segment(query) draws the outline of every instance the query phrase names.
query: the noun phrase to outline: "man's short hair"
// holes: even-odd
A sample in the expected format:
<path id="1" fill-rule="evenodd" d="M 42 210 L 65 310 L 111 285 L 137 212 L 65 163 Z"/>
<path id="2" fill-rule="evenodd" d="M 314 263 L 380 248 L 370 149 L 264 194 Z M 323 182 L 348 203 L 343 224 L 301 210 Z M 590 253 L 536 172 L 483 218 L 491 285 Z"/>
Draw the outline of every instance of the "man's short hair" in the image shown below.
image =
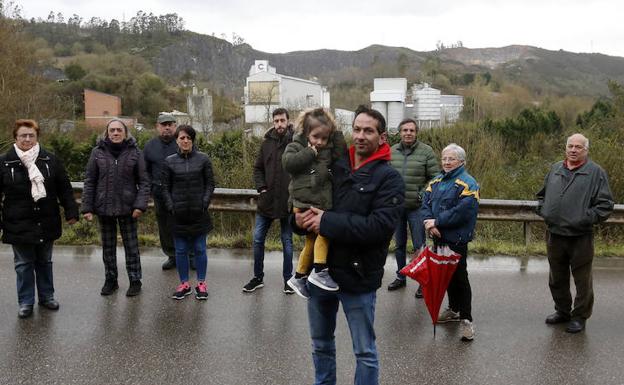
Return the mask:
<path id="1" fill-rule="evenodd" d="M 400 132 L 401 127 L 405 124 L 409 123 L 413 123 L 415 126 L 417 132 L 419 129 L 418 123 L 412 118 L 405 118 L 400 122 L 398 126 Z"/>
<path id="2" fill-rule="evenodd" d="M 177 139 L 181 132 L 185 132 L 191 139 L 191 140 L 194 144 L 196 136 L 196 130 L 190 125 L 181 125 L 176 128 L 175 137 Z"/>
<path id="3" fill-rule="evenodd" d="M 569 136 L 566 141 L 566 146 L 568 145 L 571 138 L 575 135 L 579 135 L 583 137 L 584 146 L 586 150 L 589 150 L 589 139 L 583 135 L 581 134 L 574 134 L 570 136 Z"/>
<path id="4" fill-rule="evenodd" d="M 377 130 L 379 134 L 383 134 L 386 130 L 386 121 L 383 115 L 378 111 L 367 106 L 363 105 L 359 105 L 355 111 L 354 120 L 358 115 L 363 113 L 369 116 L 377 121 Z"/>
<path id="5" fill-rule="evenodd" d="M 272 113 L 272 118 L 278 115 L 286 114 L 287 119 L 289 119 L 289 115 L 288 111 L 284 108 L 280 108 L 282 107 L 275 109 Z"/>
<path id="6" fill-rule="evenodd" d="M 40 132 L 40 130 L 38 124 L 35 120 L 29 119 L 18 119 L 15 123 L 13 131 L 13 136 L 15 140 L 17 137 L 17 131 L 22 127 L 27 127 L 35 130 L 38 139 Z"/>

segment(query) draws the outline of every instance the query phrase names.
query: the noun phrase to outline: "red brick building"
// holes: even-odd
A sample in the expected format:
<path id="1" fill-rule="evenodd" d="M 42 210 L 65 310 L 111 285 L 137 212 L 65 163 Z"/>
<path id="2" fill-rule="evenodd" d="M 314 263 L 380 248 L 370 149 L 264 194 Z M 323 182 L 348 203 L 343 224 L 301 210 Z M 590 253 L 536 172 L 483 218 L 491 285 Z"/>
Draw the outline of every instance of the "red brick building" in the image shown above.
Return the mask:
<path id="1" fill-rule="evenodd" d="M 85 122 L 88 127 L 97 128 L 104 128 L 109 120 L 113 118 L 117 118 L 123 121 L 130 128 L 134 127 L 135 123 L 135 120 L 131 118 L 121 116 L 121 98 L 117 96 L 104 93 L 88 89 L 84 89 L 85 117 Z"/>

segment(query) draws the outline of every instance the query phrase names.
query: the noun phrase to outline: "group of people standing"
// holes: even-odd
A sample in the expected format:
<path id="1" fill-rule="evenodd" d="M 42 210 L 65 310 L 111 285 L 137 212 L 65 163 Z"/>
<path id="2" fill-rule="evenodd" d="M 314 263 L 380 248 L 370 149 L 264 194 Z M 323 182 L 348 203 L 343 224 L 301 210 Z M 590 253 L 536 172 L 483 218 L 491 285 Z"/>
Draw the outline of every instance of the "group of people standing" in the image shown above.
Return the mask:
<path id="1" fill-rule="evenodd" d="M 194 145 L 196 131 L 189 125 L 176 126 L 173 115 L 164 114 L 157 118 L 159 135 L 148 143 L 142 153 L 123 120 L 111 119 L 91 153 L 87 166 L 80 209 L 75 201 L 72 187 L 62 162 L 39 145 L 40 130 L 36 121 L 24 119 L 17 120 L 13 130 L 14 144 L 0 159 L 0 195 L 2 199 L 2 241 L 13 246 L 17 283 L 19 318 L 26 318 L 32 315 L 37 291 L 39 306 L 56 311 L 60 306 L 54 295 L 52 264 L 52 243 L 62 235 L 60 207 L 63 207 L 66 221 L 70 224 L 77 223 L 80 212 L 85 220 L 92 221 L 97 216 L 101 238 L 105 280 L 100 292 L 104 296 L 110 295 L 119 288 L 116 252 L 118 229 L 124 245 L 126 267 L 129 283 L 126 296 L 131 297 L 140 294 L 142 274 L 137 229 L 137 221 L 147 209 L 150 191 L 154 198 L 160 233 L 161 244 L 169 259 L 162 265 L 165 269 L 177 266 L 181 284 L 174 291 L 173 298 L 182 299 L 193 291 L 189 282 L 189 254 L 193 255 L 197 273 L 197 283 L 194 288 L 196 299 L 207 299 L 206 271 L 207 267 L 206 238 L 212 226 L 208 208 L 215 185 L 211 162 L 206 154 L 199 152 Z"/>
<path id="2" fill-rule="evenodd" d="M 288 111 L 280 107 L 272 112 L 273 126 L 266 133 L 254 166 L 254 180 L 259 196 L 253 239 L 254 273 L 242 292 L 252 293 L 264 286 L 264 243 L 272 222 L 279 219 L 283 254 L 283 289 L 286 294 L 296 293 L 307 300 L 316 384 L 336 384 L 335 333 L 338 306 L 342 304 L 351 334 L 356 361 L 355 384 L 377 384 L 379 367 L 374 332 L 376 293 L 381 286 L 390 241 L 395 236 L 397 275 L 387 288 L 390 292 L 406 287 L 405 277 L 398 272 L 406 265 L 408 229 L 415 252 L 424 246 L 427 234 L 436 246 L 445 245 L 462 257 L 448 287 L 448 307 L 439 316 L 438 322 L 460 322 L 462 340 L 471 341 L 476 336 L 471 311 L 472 294 L 467 271 L 468 243 L 472 240 L 476 223 L 480 190 L 477 181 L 466 171 L 466 151 L 454 142 L 443 148 L 439 164 L 432 148 L 418 140 L 418 122 L 408 118 L 399 124 L 400 143 L 388 146 L 385 116 L 373 109 L 361 105 L 356 111 L 352 127 L 353 144 L 348 148 L 330 113 L 321 108 L 302 112 L 295 128 L 289 121 Z M 194 291 L 200 301 L 208 297 L 206 281 L 206 238 L 212 226 L 208 210 L 215 184 L 210 158 L 195 148 L 196 131 L 189 125 L 176 126 L 175 117 L 165 114 L 157 117 L 158 136 L 150 140 L 141 153 L 123 120 L 111 119 L 88 160 L 81 211 L 87 221 L 97 216 L 101 232 L 105 278 L 100 294 L 109 295 L 119 288 L 116 258 L 117 225 L 123 239 L 129 283 L 126 296 L 140 294 L 142 277 L 137 235 L 137 220 L 146 210 L 150 192 L 154 200 L 161 246 L 167 257 L 162 269 L 177 267 L 180 281 L 172 298 L 183 299 Z M 66 222 L 74 224 L 80 215 L 67 174 L 58 158 L 38 145 L 39 127 L 33 120 L 18 120 L 13 130 L 14 144 L 0 159 L 0 196 L 2 200 L 2 240 L 13 245 L 20 319 L 32 315 L 36 289 L 40 306 L 54 311 L 60 307 L 54 296 L 51 259 L 53 242 L 61 235 L 60 205 L 64 210 Z M 567 138 L 565 159 L 552 166 L 538 195 L 538 211 L 548 225 L 547 250 L 551 270 L 549 281 L 556 312 L 545 319 L 548 324 L 567 323 L 566 332 L 582 332 L 593 308 L 591 269 L 593 254 L 593 225 L 607 219 L 614 207 L 606 172 L 588 158 L 589 140 L 578 133 Z M 292 231 L 307 237 L 294 277 L 292 273 Z M 189 275 L 191 253 L 198 274 L 194 290 Z M 570 272 L 574 278 L 577 294 L 573 302 L 569 288 Z"/>
<path id="3" fill-rule="evenodd" d="M 174 265 L 178 268 L 180 282 L 173 295 L 173 299 L 183 299 L 193 292 L 189 278 L 189 253 L 193 253 L 197 274 L 197 283 L 194 289 L 196 298 L 202 300 L 207 298 L 206 272 L 207 268 L 206 237 L 212 226 L 208 208 L 215 185 L 211 162 L 206 154 L 199 152 L 194 145 L 196 131 L 189 125 L 175 126 L 175 118 L 167 113 L 157 118 L 158 136 L 146 144 L 144 152 L 140 151 L 122 120 L 113 119 L 108 123 L 105 133 L 92 152 L 88 163 L 82 198 L 82 212 L 85 219 L 91 221 L 95 213 L 99 218 L 105 270 L 105 281 L 100 293 L 105 297 L 119 288 L 116 257 L 117 225 L 120 231 L 124 246 L 129 284 L 126 296 L 139 295 L 141 288 L 141 268 L 137 232 L 137 220 L 146 211 L 150 192 L 154 199 L 162 248 L 168 256 L 164 269 Z"/>

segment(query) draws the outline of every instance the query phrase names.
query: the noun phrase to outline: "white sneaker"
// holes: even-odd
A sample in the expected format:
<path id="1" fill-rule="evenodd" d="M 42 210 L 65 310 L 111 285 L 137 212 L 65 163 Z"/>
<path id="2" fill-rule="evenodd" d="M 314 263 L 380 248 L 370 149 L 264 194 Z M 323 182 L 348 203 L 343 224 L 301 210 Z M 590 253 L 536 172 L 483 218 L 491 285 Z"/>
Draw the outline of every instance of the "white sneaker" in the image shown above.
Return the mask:
<path id="1" fill-rule="evenodd" d="M 437 323 L 458 322 L 460 321 L 459 314 L 460 313 L 454 311 L 449 308 L 447 308 L 439 314 L 438 320 Z"/>
<path id="2" fill-rule="evenodd" d="M 308 281 L 318 287 L 325 290 L 330 291 L 338 291 L 339 287 L 337 283 L 333 280 L 329 273 L 327 268 L 326 268 L 317 273 L 313 268 L 308 277 Z"/>
<path id="3" fill-rule="evenodd" d="M 474 323 L 466 319 L 463 319 L 460 326 L 461 330 L 461 336 L 462 334 L 461 340 L 464 341 L 471 341 L 474 339 L 475 333 Z"/>
<path id="4" fill-rule="evenodd" d="M 307 277 L 297 278 L 293 275 L 286 283 L 296 294 L 305 299 L 309 299 L 310 295 L 306 285 Z"/>

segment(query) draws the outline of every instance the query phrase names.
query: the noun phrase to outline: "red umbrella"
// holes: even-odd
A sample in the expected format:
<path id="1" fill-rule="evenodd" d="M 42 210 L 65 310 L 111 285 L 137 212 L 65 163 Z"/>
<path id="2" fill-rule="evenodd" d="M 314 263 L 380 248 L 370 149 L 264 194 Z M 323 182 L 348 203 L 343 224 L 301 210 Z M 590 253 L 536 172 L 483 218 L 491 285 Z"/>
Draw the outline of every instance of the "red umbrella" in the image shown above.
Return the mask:
<path id="1" fill-rule="evenodd" d="M 437 322 L 441 305 L 450 281 L 462 256 L 452 251 L 447 245 L 441 247 L 437 247 L 436 252 L 432 251 L 429 247 L 425 247 L 421 253 L 408 265 L 403 268 L 400 273 L 414 279 L 420 283 L 425 303 L 429 311 L 434 327 L 434 337 L 435 335 L 435 326 Z"/>

